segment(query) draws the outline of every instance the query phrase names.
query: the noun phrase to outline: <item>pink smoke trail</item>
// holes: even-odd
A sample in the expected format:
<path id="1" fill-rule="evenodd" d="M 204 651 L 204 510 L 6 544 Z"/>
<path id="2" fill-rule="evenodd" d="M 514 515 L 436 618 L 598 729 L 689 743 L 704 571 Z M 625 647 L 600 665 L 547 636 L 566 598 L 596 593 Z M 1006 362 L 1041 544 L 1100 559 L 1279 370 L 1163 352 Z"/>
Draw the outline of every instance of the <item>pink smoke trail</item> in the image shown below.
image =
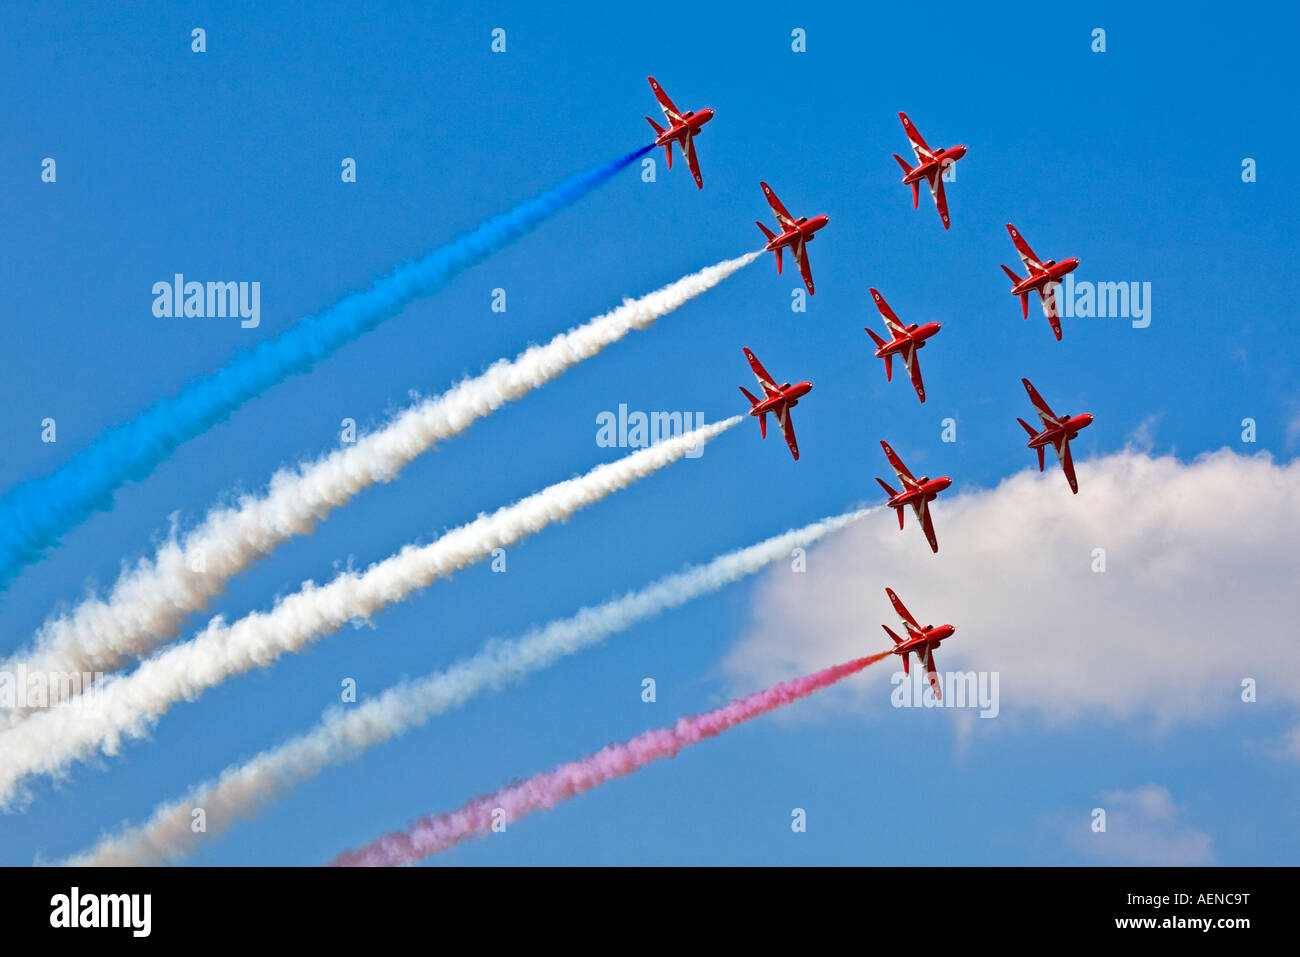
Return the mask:
<path id="1" fill-rule="evenodd" d="M 853 660 L 752 694 L 713 711 L 680 719 L 673 727 L 647 731 L 623 743 L 609 745 L 597 753 L 471 801 L 457 811 L 420 818 L 409 830 L 394 832 L 360 848 L 343 852 L 329 866 L 390 866 L 410 864 L 446 850 L 464 840 L 490 831 L 497 808 L 503 810 L 509 823 L 537 810 L 546 809 L 611 780 L 631 773 L 658 759 L 674 757 L 682 749 L 802 698 L 858 672 L 892 653 L 885 652 Z"/>

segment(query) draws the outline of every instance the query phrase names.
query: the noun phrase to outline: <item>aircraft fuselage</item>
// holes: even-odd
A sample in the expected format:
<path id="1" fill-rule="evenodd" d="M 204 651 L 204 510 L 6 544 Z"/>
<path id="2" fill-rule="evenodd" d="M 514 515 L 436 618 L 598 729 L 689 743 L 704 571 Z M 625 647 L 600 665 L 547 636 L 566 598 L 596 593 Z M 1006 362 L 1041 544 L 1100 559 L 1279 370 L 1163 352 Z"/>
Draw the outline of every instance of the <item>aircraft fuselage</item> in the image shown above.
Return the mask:
<path id="1" fill-rule="evenodd" d="M 782 386 L 780 392 L 751 407 L 750 415 L 757 416 L 770 412 L 775 412 L 781 408 L 792 408 L 797 405 L 799 399 L 811 391 L 813 384 L 809 381 L 803 381 L 792 385 L 788 383 Z"/>
<path id="2" fill-rule="evenodd" d="M 1044 269 L 1040 271 L 1031 271 L 1031 274 L 1013 287 L 1012 293 L 1018 295 L 1044 288 L 1049 284 L 1058 282 L 1067 274 L 1077 268 L 1080 261 L 1076 258 L 1070 258 L 1059 262 L 1051 260 L 1043 264 Z"/>
<path id="3" fill-rule="evenodd" d="M 681 123 L 674 125 L 656 138 L 656 145 L 662 146 L 677 140 L 684 148 L 686 137 L 698 134 L 702 131 L 702 127 L 714 117 L 714 111 L 710 108 L 706 108 L 696 112 L 687 113 L 683 115 Z"/>
<path id="4" fill-rule="evenodd" d="M 771 239 L 765 247 L 765 251 L 774 251 L 783 247 L 790 246 L 801 237 L 804 242 L 809 242 L 814 238 L 814 234 L 828 224 L 829 216 L 822 214 L 810 219 L 802 218 L 797 221 L 794 228 L 788 229 Z"/>
<path id="5" fill-rule="evenodd" d="M 939 493 L 949 488 L 952 483 L 949 476 L 941 476 L 933 480 L 926 478 L 919 479 L 917 488 L 906 489 L 891 497 L 887 504 L 892 507 L 911 505 L 922 500 L 933 501 Z"/>
<path id="6" fill-rule="evenodd" d="M 918 349 L 923 347 L 926 340 L 939 332 L 941 327 L 940 322 L 931 322 L 921 326 L 911 325 L 907 329 L 906 335 L 897 337 L 877 349 L 874 354 L 877 359 L 902 352 L 912 343 Z"/>
<path id="7" fill-rule="evenodd" d="M 1077 438 L 1079 431 L 1091 425 L 1095 417 L 1091 414 L 1085 413 L 1080 415 L 1066 418 L 1061 426 L 1045 429 L 1029 440 L 1027 446 L 1032 449 L 1053 446 L 1063 437 L 1067 442 Z"/>
<path id="8" fill-rule="evenodd" d="M 921 163 L 910 170 L 904 177 L 902 182 L 909 185 L 916 183 L 928 178 L 936 169 L 941 173 L 949 166 L 964 157 L 967 151 L 967 147 L 963 145 L 950 148 L 942 148 L 935 151 L 934 159 Z"/>

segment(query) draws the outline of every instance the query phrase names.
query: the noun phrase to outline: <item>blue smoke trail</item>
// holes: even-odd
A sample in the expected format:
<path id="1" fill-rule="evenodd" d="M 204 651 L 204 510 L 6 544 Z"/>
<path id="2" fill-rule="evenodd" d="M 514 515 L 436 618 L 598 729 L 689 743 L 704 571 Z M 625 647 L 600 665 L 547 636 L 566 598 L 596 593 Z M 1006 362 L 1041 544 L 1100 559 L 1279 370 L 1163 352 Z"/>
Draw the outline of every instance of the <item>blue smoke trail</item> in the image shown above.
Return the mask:
<path id="1" fill-rule="evenodd" d="M 19 484 L 0 498 L 0 590 L 4 589 L 21 568 L 35 561 L 66 532 L 98 510 L 111 509 L 113 493 L 126 482 L 143 479 L 178 446 L 223 421 L 243 403 L 291 375 L 309 371 L 314 364 L 369 329 L 400 312 L 412 299 L 435 292 L 458 274 L 520 238 L 654 148 L 648 146 L 568 180 L 552 190 L 486 222 L 416 262 L 404 264 L 365 291 L 352 294 L 324 312 L 304 318 L 280 336 L 239 354 L 219 371 L 190 383 L 176 397 L 162 400 L 126 424 L 108 431 L 51 475 Z"/>

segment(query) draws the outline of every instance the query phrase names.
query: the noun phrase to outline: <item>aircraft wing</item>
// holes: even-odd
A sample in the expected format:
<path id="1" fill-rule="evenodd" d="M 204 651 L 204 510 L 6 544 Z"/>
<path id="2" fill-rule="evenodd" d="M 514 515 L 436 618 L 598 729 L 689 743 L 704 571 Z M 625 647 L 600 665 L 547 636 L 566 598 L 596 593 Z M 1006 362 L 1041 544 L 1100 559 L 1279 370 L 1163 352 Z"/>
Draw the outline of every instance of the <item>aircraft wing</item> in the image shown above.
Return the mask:
<path id="1" fill-rule="evenodd" d="M 886 590 L 896 613 L 905 624 L 918 629 L 921 628 L 916 620 L 906 608 L 898 597 L 888 586 Z"/>
<path id="2" fill-rule="evenodd" d="M 1027 379 L 1021 378 L 1030 399 L 1045 428 L 1057 427 L 1061 425 L 1061 419 L 1054 414 L 1050 408 Z"/>
<path id="3" fill-rule="evenodd" d="M 1073 493 L 1077 495 L 1078 485 L 1068 439 L 1062 437 L 1054 446 L 1066 477 Z"/>
<path id="4" fill-rule="evenodd" d="M 648 77 L 649 82 L 665 116 L 674 125 L 682 121 L 682 115 L 662 88 L 653 77 Z"/>
<path id="5" fill-rule="evenodd" d="M 795 228 L 795 220 L 766 183 L 760 182 L 761 187 L 766 198 L 778 221 L 785 230 L 789 230 Z"/>
<path id="6" fill-rule="evenodd" d="M 785 439 L 794 459 L 799 460 L 799 453 L 788 405 L 782 404 L 775 411 L 775 417 L 782 430 Z"/>
<path id="7" fill-rule="evenodd" d="M 899 480 L 905 487 L 912 488 L 916 487 L 917 483 L 915 478 L 902 462 L 888 443 L 882 440 L 881 444 L 884 451 Z"/>
<path id="8" fill-rule="evenodd" d="M 1059 342 L 1062 338 L 1062 332 L 1055 294 L 1055 284 L 1049 283 L 1037 289 L 1042 304 L 1043 310 L 1049 321 L 1055 337 Z"/>
<path id="9" fill-rule="evenodd" d="M 899 116 L 914 152 L 920 164 L 934 159 L 934 153 L 927 145 L 919 132 L 905 113 L 900 112 Z"/>
<path id="10" fill-rule="evenodd" d="M 874 287 L 870 291 L 877 308 L 890 331 L 897 338 L 905 333 L 905 328 L 883 297 Z"/>
<path id="11" fill-rule="evenodd" d="M 1043 268 L 1041 262 L 1036 255 L 1013 225 L 1009 223 L 1006 226 L 1026 269 L 1032 272 L 1041 272 Z"/>
<path id="12" fill-rule="evenodd" d="M 937 539 L 933 525 L 931 514 L 928 507 L 928 502 L 924 497 L 913 503 L 913 508 L 922 526 L 933 553 L 937 553 L 938 549 Z"/>
<path id="13" fill-rule="evenodd" d="M 946 229 L 950 227 L 949 213 L 942 178 L 942 171 L 937 168 L 927 179 L 937 210 Z"/>
<path id="14" fill-rule="evenodd" d="M 910 344 L 902 353 L 903 359 L 911 378 L 912 383 L 921 403 L 925 403 L 925 392 L 915 344 Z"/>
<path id="15" fill-rule="evenodd" d="M 927 645 L 925 660 L 925 672 L 937 699 L 942 700 L 942 694 L 937 672 L 933 656 L 933 648 Z"/>
<path id="16" fill-rule="evenodd" d="M 693 135 L 687 133 L 684 139 L 684 144 L 687 162 L 699 189 L 703 189 L 703 183 L 699 165 L 693 141 Z"/>
<path id="17" fill-rule="evenodd" d="M 749 362 L 758 382 L 767 397 L 781 393 L 773 379 L 757 358 L 748 348 L 744 348 L 744 352 Z"/>
<path id="18" fill-rule="evenodd" d="M 807 256 L 806 243 L 801 237 L 797 237 L 791 244 L 790 248 L 798 266 L 805 285 L 810 295 L 814 294 L 814 287 L 809 260 Z"/>

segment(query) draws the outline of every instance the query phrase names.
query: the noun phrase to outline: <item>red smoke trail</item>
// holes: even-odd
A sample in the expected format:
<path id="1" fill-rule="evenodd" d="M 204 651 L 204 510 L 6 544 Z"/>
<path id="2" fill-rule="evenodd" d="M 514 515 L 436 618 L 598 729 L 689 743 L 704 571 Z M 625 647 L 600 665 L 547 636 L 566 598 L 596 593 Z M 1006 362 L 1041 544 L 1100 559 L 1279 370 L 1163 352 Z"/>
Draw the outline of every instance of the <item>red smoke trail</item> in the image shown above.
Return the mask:
<path id="1" fill-rule="evenodd" d="M 395 832 L 355 850 L 344 851 L 330 866 L 387 866 L 409 864 L 448 849 L 463 840 L 490 831 L 497 809 L 502 809 L 510 823 L 536 810 L 548 808 L 617 777 L 625 776 L 656 760 L 675 756 L 681 749 L 809 695 L 862 670 L 892 653 L 886 651 L 839 665 L 759 691 L 713 711 L 681 719 L 672 727 L 647 731 L 626 742 L 610 745 L 592 755 L 471 801 L 456 811 L 422 818 L 407 831 Z"/>

